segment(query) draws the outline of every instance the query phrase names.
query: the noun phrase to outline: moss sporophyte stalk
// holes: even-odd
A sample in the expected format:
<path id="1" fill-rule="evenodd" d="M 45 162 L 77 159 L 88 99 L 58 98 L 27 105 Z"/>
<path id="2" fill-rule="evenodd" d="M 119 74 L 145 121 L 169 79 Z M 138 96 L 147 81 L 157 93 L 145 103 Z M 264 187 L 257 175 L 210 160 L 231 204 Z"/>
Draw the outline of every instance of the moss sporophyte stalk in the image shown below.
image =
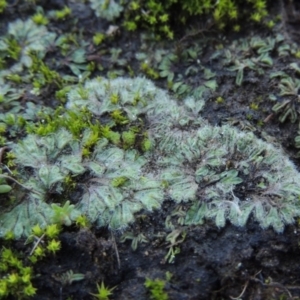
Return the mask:
<path id="1" fill-rule="evenodd" d="M 285 224 L 291 224 L 300 214 L 300 176 L 293 164 L 281 150 L 257 138 L 254 134 L 242 132 L 230 126 L 215 127 L 208 124 L 200 115 L 203 102 L 190 97 L 180 103 L 170 98 L 166 91 L 158 88 L 149 80 L 142 78 L 129 79 L 119 78 L 112 80 L 97 78 L 70 90 L 66 104 L 51 115 L 44 115 L 42 120 L 28 127 L 28 134 L 20 141 L 10 145 L 14 158 L 14 179 L 22 184 L 15 185 L 9 193 L 2 194 L 4 198 L 1 202 L 1 237 L 11 232 L 17 237 L 32 234 L 32 228 L 38 224 L 43 229 L 53 222 L 68 225 L 84 216 L 87 222 L 99 227 L 106 226 L 113 230 L 122 229 L 135 220 L 135 214 L 142 211 L 149 212 L 160 209 L 166 199 L 185 207 L 180 216 L 182 225 L 202 224 L 206 220 L 211 220 L 220 228 L 228 221 L 237 226 L 245 226 L 249 218 L 253 218 L 263 228 L 271 227 L 278 232 L 283 232 Z M 60 247 L 54 239 L 48 250 L 55 251 Z M 19 200 L 8 202 L 8 198 Z"/>

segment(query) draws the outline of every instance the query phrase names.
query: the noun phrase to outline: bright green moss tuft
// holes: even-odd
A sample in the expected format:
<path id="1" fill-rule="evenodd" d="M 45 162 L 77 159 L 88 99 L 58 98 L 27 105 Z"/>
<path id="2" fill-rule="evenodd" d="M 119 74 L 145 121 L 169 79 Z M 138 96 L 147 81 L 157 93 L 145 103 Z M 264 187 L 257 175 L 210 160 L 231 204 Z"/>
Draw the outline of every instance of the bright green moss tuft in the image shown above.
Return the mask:
<path id="1" fill-rule="evenodd" d="M 7 6 L 7 1 L 5 0 L 0 0 L 0 13 L 2 13 L 5 9 Z"/>
<path id="2" fill-rule="evenodd" d="M 36 293 L 36 288 L 32 285 L 33 271 L 32 267 L 28 267 L 24 266 L 23 262 L 17 254 L 13 252 L 10 248 L 3 248 L 0 255 L 0 274 L 1 278 L 0 281 L 0 298 L 3 299 L 9 297 L 16 299 L 27 299 L 34 296 Z"/>
<path id="3" fill-rule="evenodd" d="M 230 28 L 235 30 L 246 19 L 253 23 L 262 23 L 266 18 L 268 14 L 266 0 L 249 0 L 245 1 L 231 0 L 222 0 L 218 1 L 208 0 L 168 0 L 163 2 L 156 0 L 140 1 L 142 0 L 136 0 L 132 1 L 128 1 L 125 11 L 125 19 L 124 26 L 127 30 L 132 31 L 142 27 L 153 33 L 159 38 L 164 37 L 171 39 L 174 37 L 174 27 L 170 24 L 185 24 L 191 17 L 206 17 L 211 18 L 211 24 L 220 29 Z"/>
<path id="4" fill-rule="evenodd" d="M 144 284 L 145 288 L 146 287 L 150 294 L 150 299 L 155 300 L 167 300 L 169 299 L 168 295 L 164 290 L 166 283 L 166 281 L 159 279 L 151 280 L 153 279 L 147 278 Z"/>

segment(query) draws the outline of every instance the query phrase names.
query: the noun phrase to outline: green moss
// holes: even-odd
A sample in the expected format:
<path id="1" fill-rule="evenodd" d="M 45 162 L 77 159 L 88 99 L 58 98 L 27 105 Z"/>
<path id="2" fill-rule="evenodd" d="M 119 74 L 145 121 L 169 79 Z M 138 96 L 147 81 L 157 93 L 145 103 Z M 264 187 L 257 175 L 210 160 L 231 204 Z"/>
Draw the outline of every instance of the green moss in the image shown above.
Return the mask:
<path id="1" fill-rule="evenodd" d="M 7 3 L 6 0 L 0 0 L 0 13 L 2 13 L 5 9 L 7 7 Z"/>
<path id="2" fill-rule="evenodd" d="M 6 50 L 7 52 L 7 56 L 10 57 L 15 60 L 18 60 L 22 49 L 18 42 L 18 41 L 13 38 L 8 38 L 3 41 L 5 42 L 7 46 Z"/>
<path id="3" fill-rule="evenodd" d="M 158 79 L 160 75 L 159 74 L 159 73 L 152 68 L 151 68 L 147 62 L 142 62 L 140 68 L 144 74 L 148 76 L 149 78 L 154 79 Z"/>
<path id="4" fill-rule="evenodd" d="M 73 112 L 75 111 L 65 111 L 63 107 L 58 107 L 53 113 L 52 115 L 45 113 L 41 112 L 39 117 L 41 121 L 34 124 L 28 124 L 27 129 L 26 127 L 28 133 L 34 133 L 43 136 L 56 132 L 60 128 L 65 128 L 73 134 L 74 138 L 78 138 L 82 133 L 89 125 L 94 131 L 94 132 L 101 129 L 96 126 L 92 126 L 91 120 L 92 116 L 90 112 L 83 109 L 79 111 Z"/>
<path id="5" fill-rule="evenodd" d="M 35 94 L 39 94 L 41 89 L 46 87 L 51 88 L 49 87 L 57 89 L 62 88 L 63 81 L 59 74 L 55 71 L 50 69 L 43 61 L 38 55 L 37 53 L 31 51 L 29 55 L 32 61 L 32 64 L 29 70 L 31 76 L 32 84 L 34 88 L 34 92 Z"/>
<path id="6" fill-rule="evenodd" d="M 116 145 L 120 145 L 121 143 L 121 134 L 119 132 L 115 132 L 112 130 L 111 130 L 109 126 L 105 126 L 101 128 L 101 133 L 103 137 L 109 140 L 112 144 Z"/>
<path id="7" fill-rule="evenodd" d="M 46 25 L 50 22 L 49 21 L 42 13 L 35 13 L 37 14 L 33 15 L 32 19 L 34 23 L 35 22 L 38 25 Z"/>
<path id="8" fill-rule="evenodd" d="M 130 1 L 125 10 L 125 19 L 124 26 L 127 30 L 132 31 L 142 27 L 155 34 L 157 38 L 166 37 L 173 40 L 174 34 L 174 30 L 171 25 L 180 23 L 185 24 L 191 17 L 198 16 L 204 16 L 213 19 L 213 25 L 220 29 L 231 28 L 236 29 L 243 24 L 243 20 L 247 19 L 253 23 L 263 23 L 268 14 L 266 0 L 250 0 L 242 2 L 235 0 L 222 0 L 218 1 L 206 0 L 194 0 L 190 1 L 184 0 L 168 0 L 163 2 L 155 0 L 142 1 L 141 0 Z M 269 27 L 273 24 L 267 23 Z"/>
<path id="9" fill-rule="evenodd" d="M 93 43 L 97 46 L 101 44 L 105 39 L 105 34 L 101 33 L 96 33 L 93 37 Z"/>
<path id="10" fill-rule="evenodd" d="M 220 95 L 219 98 L 218 96 L 215 102 L 218 104 L 224 104 L 225 101 L 224 98 L 223 99 Z"/>
<path id="11" fill-rule="evenodd" d="M 32 267 L 25 266 L 19 256 L 15 253 L 9 248 L 3 248 L 1 252 L 0 263 L 0 277 L 1 275 L 0 284 L 0 297 L 3 298 L 12 297 L 16 299 L 27 299 L 34 296 L 36 292 L 36 288 L 33 287 L 32 282 L 33 271 Z"/>
<path id="12" fill-rule="evenodd" d="M 150 278 L 146 278 L 144 285 L 149 291 L 150 293 L 150 299 L 155 300 L 167 300 L 169 299 L 168 295 L 164 290 L 166 283 L 166 281 L 158 279 L 152 280 Z"/>
<path id="13" fill-rule="evenodd" d="M 136 133 L 132 131 L 126 131 L 122 132 L 122 135 L 123 147 L 126 149 L 133 147 L 135 143 L 136 139 Z"/>
<path id="14" fill-rule="evenodd" d="M 20 84 L 22 81 L 22 79 L 20 75 L 16 74 L 10 74 L 6 76 L 6 79 L 9 81 L 11 81 L 15 83 Z"/>
<path id="15" fill-rule="evenodd" d="M 122 111 L 118 110 L 113 110 L 115 111 L 112 111 L 110 115 L 111 115 L 112 119 L 114 120 L 116 124 L 123 125 L 128 124 L 129 120 L 123 115 Z"/>
<path id="16" fill-rule="evenodd" d="M 55 16 L 58 20 L 62 20 L 71 15 L 71 11 L 72 12 L 70 8 L 66 6 L 62 9 L 57 11 L 55 11 Z"/>

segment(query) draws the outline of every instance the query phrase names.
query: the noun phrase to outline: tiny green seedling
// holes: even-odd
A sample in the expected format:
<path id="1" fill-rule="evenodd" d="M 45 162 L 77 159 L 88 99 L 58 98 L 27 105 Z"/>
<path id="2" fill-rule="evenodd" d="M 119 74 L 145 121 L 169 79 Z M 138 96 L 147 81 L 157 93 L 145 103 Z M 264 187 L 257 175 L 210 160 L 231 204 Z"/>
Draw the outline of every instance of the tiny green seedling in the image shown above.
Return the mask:
<path id="1" fill-rule="evenodd" d="M 70 270 L 62 274 L 58 277 L 57 278 L 62 284 L 63 286 L 70 285 L 75 281 L 80 281 L 84 279 L 85 275 L 81 273 L 74 273 L 73 270 Z"/>
<path id="2" fill-rule="evenodd" d="M 146 237 L 141 233 L 135 236 L 132 232 L 126 232 L 121 238 L 121 242 L 125 242 L 127 240 L 132 240 L 131 245 L 132 250 L 135 251 L 137 248 L 139 243 L 148 243 L 148 241 Z"/>
<path id="3" fill-rule="evenodd" d="M 53 212 L 52 219 L 53 223 L 69 226 L 72 224 L 72 218 L 74 211 L 75 213 L 75 209 L 74 205 L 70 204 L 70 202 L 68 199 L 63 206 L 60 206 L 54 203 L 51 205 Z"/>
<path id="4" fill-rule="evenodd" d="M 116 287 L 111 288 L 107 288 L 104 284 L 104 283 L 102 280 L 100 287 L 97 283 L 97 294 L 89 293 L 97 299 L 100 300 L 109 300 L 109 296 L 113 295 L 112 294 L 112 292 Z"/>

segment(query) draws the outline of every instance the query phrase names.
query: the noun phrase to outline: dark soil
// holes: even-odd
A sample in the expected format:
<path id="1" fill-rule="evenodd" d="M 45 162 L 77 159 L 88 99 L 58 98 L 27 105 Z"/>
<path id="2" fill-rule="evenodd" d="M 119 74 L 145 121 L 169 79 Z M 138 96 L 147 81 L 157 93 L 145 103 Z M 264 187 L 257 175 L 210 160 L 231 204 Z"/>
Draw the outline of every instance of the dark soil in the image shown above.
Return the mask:
<path id="1" fill-rule="evenodd" d="M 187 234 L 185 240 L 178 243 L 181 252 L 176 255 L 172 263 L 168 263 L 165 258 L 168 251 L 168 245 L 165 241 L 166 235 L 172 231 L 166 232 L 164 222 L 164 218 L 170 207 L 166 207 L 158 213 L 144 217 L 142 221 L 134 225 L 130 230 L 136 233 L 143 233 L 148 242 L 139 244 L 137 250 L 133 251 L 129 242 L 119 243 L 120 234 L 102 230 L 84 229 L 79 231 L 71 230 L 61 235 L 62 249 L 55 257 L 45 259 L 37 264 L 35 270 L 38 275 L 33 284 L 39 289 L 35 299 L 91 299 L 89 293 L 95 291 L 95 282 L 104 281 L 108 287 L 116 286 L 113 299 L 151 299 L 144 286 L 145 278 L 160 279 L 165 280 L 166 271 L 172 274 L 171 280 L 166 283 L 165 289 L 170 299 L 298 299 L 300 292 L 299 239 L 300 231 L 294 226 L 288 226 L 283 234 L 277 234 L 272 230 L 263 230 L 255 223 L 250 220 L 245 228 L 238 228 L 229 224 L 221 230 L 208 223 L 202 226 L 183 228 Z M 70 270 L 85 274 L 85 280 L 69 284 L 63 284 L 61 275 Z M 19 250 L 25 250 L 21 240 L 15 247 Z"/>
<path id="2" fill-rule="evenodd" d="M 238 228 L 228 223 L 224 228 L 220 229 L 210 222 L 194 227 L 184 227 L 175 224 L 172 229 L 166 230 L 165 219 L 174 209 L 174 204 L 166 202 L 162 210 L 138 215 L 136 223 L 122 232 L 112 232 L 105 228 L 99 229 L 94 228 L 78 230 L 75 226 L 64 230 L 60 237 L 63 248 L 55 256 L 47 257 L 35 265 L 35 277 L 33 284 L 37 289 L 37 295 L 33 299 L 41 300 L 52 299 L 92 299 L 91 293 L 96 293 L 96 285 L 103 281 L 107 287 L 115 287 L 111 300 L 151 299 L 149 291 L 144 286 L 146 278 L 159 279 L 166 281 L 165 290 L 170 300 L 227 299 L 300 299 L 300 231 L 297 224 L 293 226 L 287 226 L 282 234 L 275 233 L 272 229 L 264 230 L 251 220 L 244 228 Z M 202 61 L 217 72 L 218 90 L 208 95 L 203 115 L 210 123 L 218 126 L 225 123 L 229 123 L 242 129 L 254 131 L 258 136 L 283 148 L 300 169 L 299 161 L 296 157 L 297 150 L 294 143 L 294 138 L 298 129 L 298 123 L 285 122 L 281 124 L 272 110 L 273 103 L 267 101 L 267 97 L 278 87 L 276 82 L 272 87 L 262 78 L 249 71 L 245 76 L 243 84 L 239 87 L 234 84 L 235 78 L 221 69 L 217 62 L 210 61 L 209 56 L 214 46 L 226 37 L 225 45 L 235 39 L 258 33 L 264 36 L 270 35 L 270 31 L 260 28 L 253 28 L 238 34 L 232 32 L 225 35 L 211 31 L 191 37 L 187 35 L 183 47 L 186 47 L 206 39 L 211 42 L 204 51 Z M 77 34 L 81 31 L 84 39 L 89 42 L 95 32 L 106 30 L 109 25 L 107 21 L 99 20 L 87 4 L 79 4 L 75 2 L 54 0 L 50 1 L 38 1 L 45 11 L 52 9 L 60 9 L 67 5 L 71 6 L 73 13 L 72 19 L 56 24 L 50 23 L 47 28 L 58 33 L 73 32 Z M 105 46 L 123 49 L 122 55 L 134 71 L 136 75 L 140 74 L 139 65 L 135 58 L 135 53 L 145 46 L 140 33 L 128 33 L 121 29 Z M 277 2 L 273 14 L 282 14 L 282 21 L 276 30 L 293 42 L 299 41 L 299 7 L 293 5 L 291 0 L 290 4 Z M 10 6 L 0 18 L 0 35 L 4 34 L 8 23 L 18 18 L 27 19 L 35 12 L 35 4 L 20 0 Z M 92 76 L 105 75 L 115 69 L 122 70 L 126 69 L 112 62 L 105 49 L 99 51 L 90 43 L 87 55 L 88 61 L 101 62 L 104 71 L 98 71 Z M 64 57 L 54 51 L 47 54 L 45 61 L 61 72 L 70 73 L 69 69 L 62 64 Z M 130 231 L 136 236 L 143 234 L 147 242 L 140 242 L 134 252 L 130 240 L 121 243 L 121 235 Z M 165 238 L 171 233 L 176 233 L 177 229 L 178 237 L 172 246 L 181 250 L 173 259 L 166 257 L 171 245 Z M 69 283 L 63 282 L 62 275 L 71 270 L 85 275 L 82 281 Z M 50 88 L 36 100 L 52 106 L 58 105 L 53 92 Z M 21 240 L 13 243 L 16 249 L 28 255 L 31 248 Z M 288 58 L 276 58 L 275 62 L 277 70 L 285 70 Z M 263 99 L 258 110 L 250 110 L 249 105 L 259 96 Z M 219 104 L 214 100 L 220 95 L 227 101 Z M 166 88 L 166 82 L 162 79 L 157 81 L 158 86 Z M 173 275 L 170 280 L 166 280 L 166 271 Z M 194 26 L 200 29 L 202 25 L 195 22 Z M 179 63 L 177 72 L 184 69 Z M 262 127 L 256 125 L 260 121 L 264 121 Z"/>

